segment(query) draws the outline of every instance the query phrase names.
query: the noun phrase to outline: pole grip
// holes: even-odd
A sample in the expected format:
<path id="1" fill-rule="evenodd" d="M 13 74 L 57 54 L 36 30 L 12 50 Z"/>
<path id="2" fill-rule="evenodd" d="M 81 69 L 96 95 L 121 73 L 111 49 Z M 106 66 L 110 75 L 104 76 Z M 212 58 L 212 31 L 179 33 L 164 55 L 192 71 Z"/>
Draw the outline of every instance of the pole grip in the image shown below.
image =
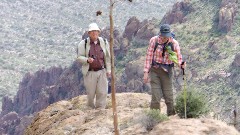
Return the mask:
<path id="1" fill-rule="evenodd" d="M 184 76 L 185 74 L 185 69 L 181 67 L 183 74 Z M 180 64 L 183 65 L 184 65 L 185 62 L 184 61 Z"/>

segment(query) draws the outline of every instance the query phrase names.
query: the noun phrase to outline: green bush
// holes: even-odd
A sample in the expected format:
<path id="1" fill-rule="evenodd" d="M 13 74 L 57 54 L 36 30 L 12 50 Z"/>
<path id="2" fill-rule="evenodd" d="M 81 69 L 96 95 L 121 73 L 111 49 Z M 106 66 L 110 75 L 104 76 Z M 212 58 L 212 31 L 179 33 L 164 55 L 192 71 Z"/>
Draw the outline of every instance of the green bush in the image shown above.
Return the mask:
<path id="1" fill-rule="evenodd" d="M 145 110 L 144 113 L 145 114 L 142 120 L 143 127 L 144 125 L 148 131 L 152 130 L 154 126 L 161 122 L 165 121 L 169 119 L 165 114 L 161 114 L 160 111 L 160 110 L 155 109 L 151 109 L 149 110 Z"/>
<path id="2" fill-rule="evenodd" d="M 187 91 L 187 99 L 186 112 L 187 118 L 196 118 L 203 115 L 208 113 L 209 111 L 208 104 L 206 99 L 204 95 L 201 93 L 194 90 L 189 90 L 191 91 Z M 183 118 L 185 117 L 184 100 L 184 91 L 182 91 L 176 98 L 176 102 L 175 109 L 178 114 L 181 118 Z"/>

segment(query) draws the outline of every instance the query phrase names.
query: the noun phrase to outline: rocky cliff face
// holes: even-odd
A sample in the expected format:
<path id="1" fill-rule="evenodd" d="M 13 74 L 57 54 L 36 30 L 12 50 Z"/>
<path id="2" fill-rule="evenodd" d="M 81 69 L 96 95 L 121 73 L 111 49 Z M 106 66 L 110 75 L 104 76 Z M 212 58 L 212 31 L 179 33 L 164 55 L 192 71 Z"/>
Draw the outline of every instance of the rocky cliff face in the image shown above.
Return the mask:
<path id="1" fill-rule="evenodd" d="M 161 22 L 162 23 L 174 24 L 177 23 L 183 23 L 183 22 L 187 20 L 184 17 L 191 12 L 195 10 L 191 7 L 191 6 L 189 2 L 190 1 L 186 1 L 186 0 L 182 2 L 176 2 L 178 3 L 174 4 L 172 10 L 167 13 L 166 13 Z"/>
<path id="2" fill-rule="evenodd" d="M 56 67 L 52 67 L 46 71 L 42 70 L 40 70 L 33 74 L 27 73 L 29 74 L 26 74 L 22 81 L 19 85 L 19 90 L 13 100 L 13 101 L 7 97 L 4 97 L 3 104 L 2 113 L 3 115 L 11 111 L 15 111 L 17 113 L 21 116 L 28 115 L 38 111 L 47 106 L 48 106 L 46 99 L 48 95 L 44 93 L 44 90 L 54 85 L 62 73 L 64 69 Z"/>
<path id="3" fill-rule="evenodd" d="M 150 19 L 146 19 L 141 22 L 135 17 L 133 17 L 129 19 L 127 24 L 123 33 L 123 39 L 126 39 L 128 42 L 129 44 L 132 40 L 133 41 L 140 46 L 145 46 L 147 45 L 150 38 L 158 34 L 159 32 L 158 20 L 154 18 Z"/>
<path id="4" fill-rule="evenodd" d="M 219 21 L 218 26 L 219 30 L 223 31 L 224 32 L 229 32 L 231 29 L 233 25 L 235 18 L 238 8 L 238 0 L 222 0 L 220 12 L 219 10 Z"/>
<path id="5" fill-rule="evenodd" d="M 19 90 L 17 94 L 12 101 L 9 97 L 3 97 L 3 105 L 1 114 L 1 118 L 0 133 L 3 134 L 14 134 L 18 135 L 22 133 L 25 128 L 31 121 L 32 117 L 35 113 L 40 111 L 45 108 L 51 104 L 60 100 L 72 98 L 84 93 L 83 83 L 81 71 L 81 67 L 76 61 L 72 66 L 66 69 L 59 67 L 53 67 L 47 70 L 40 70 L 33 74 L 27 73 L 20 84 Z"/>

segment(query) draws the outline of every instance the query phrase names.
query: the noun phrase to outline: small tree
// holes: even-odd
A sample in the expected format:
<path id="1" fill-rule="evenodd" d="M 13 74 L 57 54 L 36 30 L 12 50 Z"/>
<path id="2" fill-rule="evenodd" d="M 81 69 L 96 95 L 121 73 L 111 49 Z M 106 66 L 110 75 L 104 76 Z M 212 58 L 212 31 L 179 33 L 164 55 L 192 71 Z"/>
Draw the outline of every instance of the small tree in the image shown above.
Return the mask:
<path id="1" fill-rule="evenodd" d="M 110 5 L 109 9 L 110 9 L 109 13 L 110 27 L 110 44 L 111 60 L 111 87 L 112 105 L 113 109 L 114 125 L 115 135 L 119 135 L 118 124 L 117 114 L 116 103 L 115 92 L 116 94 L 115 85 L 115 72 L 114 57 L 115 57 L 113 48 L 114 40 L 113 31 L 114 27 L 113 16 L 113 12 L 114 4 L 119 1 L 117 0 L 110 0 Z M 102 11 L 97 11 L 96 13 L 97 17 L 99 15 L 101 15 Z M 132 2 L 132 0 L 127 0 L 130 2 Z"/>
<path id="2" fill-rule="evenodd" d="M 203 94 L 194 90 L 190 90 L 192 91 L 187 91 L 186 104 L 186 112 L 187 118 L 196 118 L 200 116 L 208 113 L 209 112 L 208 103 Z M 184 118 L 185 116 L 184 97 L 184 92 L 182 91 L 176 98 L 176 102 L 175 109 L 178 114 L 181 118 Z"/>

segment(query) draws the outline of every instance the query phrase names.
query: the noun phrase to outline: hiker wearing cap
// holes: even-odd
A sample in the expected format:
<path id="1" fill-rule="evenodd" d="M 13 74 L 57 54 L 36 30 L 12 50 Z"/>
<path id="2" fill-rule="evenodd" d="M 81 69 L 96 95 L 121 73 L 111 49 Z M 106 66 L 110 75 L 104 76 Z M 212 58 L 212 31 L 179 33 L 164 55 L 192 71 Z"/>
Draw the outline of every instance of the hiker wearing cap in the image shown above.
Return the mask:
<path id="1" fill-rule="evenodd" d="M 108 80 L 107 78 L 111 76 L 111 71 L 110 54 L 109 45 L 107 41 L 101 37 L 99 37 L 100 31 L 99 26 L 95 23 L 91 23 L 89 26 L 88 33 L 89 37 L 86 39 L 81 41 L 79 45 L 78 46 L 78 55 L 77 59 L 82 65 L 82 72 L 84 81 L 84 85 L 86 89 L 87 95 L 87 105 L 91 107 L 92 108 L 105 108 L 106 106 L 106 101 L 108 90 Z M 95 103 L 94 101 L 95 98 Z"/>
<path id="2" fill-rule="evenodd" d="M 160 101 L 162 97 L 165 99 L 165 102 L 167 106 L 167 114 L 170 115 L 174 115 L 175 113 L 174 109 L 173 92 L 172 80 L 173 68 L 174 64 L 179 66 L 180 67 L 184 68 L 185 65 L 182 65 L 182 56 L 180 52 L 180 48 L 179 43 L 171 36 L 173 36 L 171 32 L 170 27 L 168 24 L 164 24 L 160 26 L 160 34 L 151 38 L 149 44 L 146 56 L 144 67 L 144 83 L 148 83 L 150 81 L 152 96 L 150 107 L 152 109 L 159 109 L 160 111 Z"/>

